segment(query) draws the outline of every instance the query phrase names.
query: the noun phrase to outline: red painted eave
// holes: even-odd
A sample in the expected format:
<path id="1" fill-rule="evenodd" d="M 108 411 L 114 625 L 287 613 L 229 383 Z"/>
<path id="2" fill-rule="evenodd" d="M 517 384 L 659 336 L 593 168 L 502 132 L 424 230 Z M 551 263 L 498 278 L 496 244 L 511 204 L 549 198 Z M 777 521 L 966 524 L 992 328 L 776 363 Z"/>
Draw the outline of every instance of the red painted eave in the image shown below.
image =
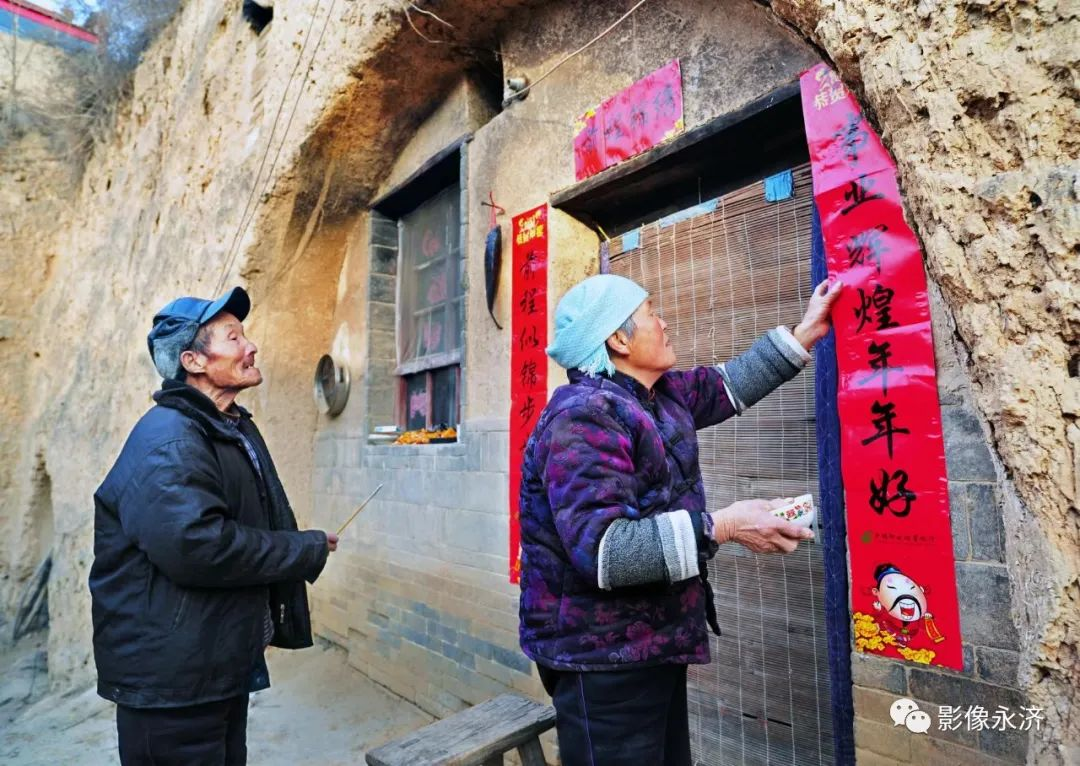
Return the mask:
<path id="1" fill-rule="evenodd" d="M 80 40 L 93 44 L 98 44 L 98 37 L 85 29 L 74 25 L 47 10 L 26 2 L 15 2 L 11 0 L 0 0 L 0 10 L 5 10 L 43 25 Z"/>

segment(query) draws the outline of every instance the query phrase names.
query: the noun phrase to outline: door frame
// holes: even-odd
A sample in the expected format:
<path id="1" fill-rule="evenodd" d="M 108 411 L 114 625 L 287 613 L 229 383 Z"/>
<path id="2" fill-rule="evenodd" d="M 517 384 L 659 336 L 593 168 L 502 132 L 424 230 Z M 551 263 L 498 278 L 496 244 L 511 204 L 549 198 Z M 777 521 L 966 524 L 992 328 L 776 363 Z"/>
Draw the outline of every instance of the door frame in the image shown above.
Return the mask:
<path id="1" fill-rule="evenodd" d="M 654 201 L 650 209 L 648 199 L 664 198 L 665 191 L 684 186 L 688 178 L 711 171 L 709 159 L 741 152 L 749 135 L 757 147 L 776 148 L 776 153 L 765 157 L 759 148 L 756 160 L 741 166 L 708 191 L 707 199 L 806 161 L 809 157 L 802 118 L 799 83 L 797 79 L 731 113 L 725 114 L 675 139 L 550 196 L 549 204 L 593 227 L 601 240 L 598 256 L 601 272 L 608 270 L 607 230 L 612 237 L 636 227 L 645 217 L 660 218 Z M 825 574 L 825 607 L 835 762 L 841 766 L 855 766 L 853 694 L 851 664 L 851 626 L 846 526 L 840 460 L 835 339 L 832 332 L 815 346 L 815 406 L 822 549 Z M 828 276 L 817 206 L 812 209 L 811 288 Z M 677 193 L 670 196 L 688 207 L 694 202 Z M 801 148 L 792 138 L 801 136 Z"/>

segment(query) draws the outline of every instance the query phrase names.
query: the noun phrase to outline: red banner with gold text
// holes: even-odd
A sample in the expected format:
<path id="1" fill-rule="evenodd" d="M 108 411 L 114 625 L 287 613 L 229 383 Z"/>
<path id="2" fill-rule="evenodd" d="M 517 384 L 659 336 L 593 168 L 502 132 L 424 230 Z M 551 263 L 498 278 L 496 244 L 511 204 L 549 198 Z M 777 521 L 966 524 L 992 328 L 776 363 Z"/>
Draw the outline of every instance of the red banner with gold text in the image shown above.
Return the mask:
<path id="1" fill-rule="evenodd" d="M 512 218 L 512 343 L 510 359 L 510 375 L 511 409 L 509 417 L 509 501 L 510 517 L 509 544 L 510 582 L 519 582 L 520 566 L 519 492 L 521 477 L 521 463 L 525 447 L 547 399 L 547 359 L 545 352 L 547 333 L 547 260 L 548 256 L 547 205 L 542 206 Z"/>
<path id="2" fill-rule="evenodd" d="M 852 588 L 851 599 L 856 651 L 962 670 L 962 653 L 946 470 L 926 280 L 920 244 L 905 220 L 893 162 L 836 73 L 823 64 L 806 71 L 801 78 L 803 112 L 829 274 L 846 286 L 833 312 L 839 377 L 838 402 Z"/>

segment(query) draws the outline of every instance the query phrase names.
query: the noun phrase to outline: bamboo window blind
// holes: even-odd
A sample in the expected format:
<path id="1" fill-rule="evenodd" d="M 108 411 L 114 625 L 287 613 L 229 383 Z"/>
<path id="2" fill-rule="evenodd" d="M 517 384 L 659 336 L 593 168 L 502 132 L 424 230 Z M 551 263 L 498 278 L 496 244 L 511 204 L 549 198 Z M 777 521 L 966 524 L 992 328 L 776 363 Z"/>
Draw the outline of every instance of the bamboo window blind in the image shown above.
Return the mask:
<path id="1" fill-rule="evenodd" d="M 690 666 L 688 695 L 692 746 L 695 764 L 824 764 L 834 762 L 824 603 L 824 571 L 820 545 L 810 543 L 788 556 L 756 555 L 735 544 L 724 545 L 709 566 L 722 637 L 711 637 L 712 664 Z M 610 241 L 610 271 L 632 278 L 649 291 L 667 322 L 680 368 L 721 363 L 746 350 L 757 337 L 778 325 L 794 326 L 801 317 L 810 293 L 811 178 L 808 164 L 794 170 L 794 197 L 778 202 L 766 202 L 762 182 L 754 183 L 680 215 L 670 216 Z M 698 433 L 706 496 L 713 510 L 737 500 L 818 494 L 812 365 L 741 416 Z"/>

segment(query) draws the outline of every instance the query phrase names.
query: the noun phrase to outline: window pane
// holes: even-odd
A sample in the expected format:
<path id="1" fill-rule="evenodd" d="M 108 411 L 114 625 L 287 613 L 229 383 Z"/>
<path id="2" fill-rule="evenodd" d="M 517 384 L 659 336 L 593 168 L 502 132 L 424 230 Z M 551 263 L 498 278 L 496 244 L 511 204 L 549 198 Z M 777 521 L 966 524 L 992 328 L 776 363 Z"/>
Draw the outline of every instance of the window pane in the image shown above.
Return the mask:
<path id="1" fill-rule="evenodd" d="M 461 320 L 462 272 L 463 264 L 460 248 L 460 194 L 456 184 L 442 191 L 401 219 L 402 240 L 397 335 L 399 364 L 461 349 L 463 345 L 463 324 Z"/>
<path id="2" fill-rule="evenodd" d="M 432 425 L 444 428 L 456 426 L 457 416 L 457 366 L 432 371 L 433 400 Z"/>
<path id="3" fill-rule="evenodd" d="M 409 430 L 425 428 L 427 424 L 428 402 L 427 385 L 427 377 L 426 372 L 406 377 L 406 428 Z"/>

